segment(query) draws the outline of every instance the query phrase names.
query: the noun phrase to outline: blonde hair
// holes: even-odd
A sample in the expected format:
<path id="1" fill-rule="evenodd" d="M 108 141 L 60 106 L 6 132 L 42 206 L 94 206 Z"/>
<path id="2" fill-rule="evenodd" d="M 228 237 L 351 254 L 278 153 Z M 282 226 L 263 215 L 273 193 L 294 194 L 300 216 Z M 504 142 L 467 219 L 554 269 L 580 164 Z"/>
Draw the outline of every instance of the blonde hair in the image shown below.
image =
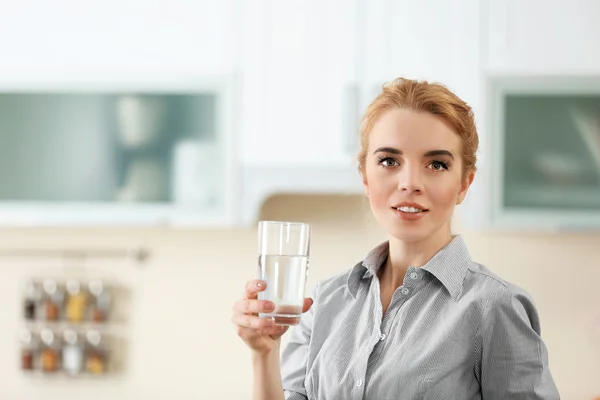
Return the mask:
<path id="1" fill-rule="evenodd" d="M 373 126 L 383 113 L 392 109 L 403 108 L 421 112 L 426 112 L 441 117 L 447 124 L 451 126 L 462 139 L 463 174 L 476 170 L 476 154 L 479 142 L 473 112 L 470 106 L 442 84 L 401 78 L 397 78 L 392 82 L 384 85 L 381 92 L 369 106 L 362 119 L 360 132 L 361 140 L 361 149 L 357 157 L 359 173 L 364 174 L 368 145 L 368 137 Z"/>

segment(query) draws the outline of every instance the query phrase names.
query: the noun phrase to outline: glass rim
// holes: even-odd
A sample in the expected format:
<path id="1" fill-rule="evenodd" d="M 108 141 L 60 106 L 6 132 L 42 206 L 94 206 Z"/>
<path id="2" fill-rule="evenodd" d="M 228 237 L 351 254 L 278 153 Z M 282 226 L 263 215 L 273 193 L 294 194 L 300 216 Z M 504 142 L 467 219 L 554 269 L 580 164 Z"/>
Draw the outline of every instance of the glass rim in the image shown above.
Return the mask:
<path id="1" fill-rule="evenodd" d="M 298 222 L 283 221 L 265 220 L 261 220 L 260 222 L 259 220 L 259 225 L 287 225 L 302 226 L 310 228 L 310 226 L 308 223 Z"/>

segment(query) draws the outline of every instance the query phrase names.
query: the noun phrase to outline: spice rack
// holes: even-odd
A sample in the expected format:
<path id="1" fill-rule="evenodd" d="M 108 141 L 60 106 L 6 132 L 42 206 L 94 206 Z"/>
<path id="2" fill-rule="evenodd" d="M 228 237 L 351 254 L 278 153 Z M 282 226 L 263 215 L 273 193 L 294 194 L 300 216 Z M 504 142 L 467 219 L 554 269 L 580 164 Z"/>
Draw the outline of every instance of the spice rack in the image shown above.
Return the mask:
<path id="1" fill-rule="evenodd" d="M 41 372 L 45 374 L 63 372 L 71 376 L 92 375 L 96 376 L 105 374 L 107 370 L 109 352 L 107 335 L 103 331 L 110 317 L 111 287 L 101 280 L 93 280 L 86 282 L 74 279 L 63 281 L 52 279 L 27 279 L 23 285 L 22 312 L 25 327 L 20 334 L 21 370 L 28 372 Z"/>
<path id="2" fill-rule="evenodd" d="M 50 277 L 31 277 L 22 282 L 20 303 L 22 326 L 18 336 L 19 342 L 19 367 L 25 374 L 35 376 L 101 377 L 118 372 L 111 360 L 117 338 L 108 333 L 110 324 L 115 322 L 113 317 L 116 294 L 125 289 L 103 279 L 88 279 L 76 278 L 69 274 L 60 278 Z M 133 249 L 94 249 L 90 250 L 76 249 L 0 249 L 0 257 L 30 257 L 47 258 L 58 257 L 66 261 L 74 261 L 83 265 L 85 260 L 91 258 L 125 258 L 134 260 L 140 266 L 149 258 L 150 253 L 146 249 L 135 248 Z"/>

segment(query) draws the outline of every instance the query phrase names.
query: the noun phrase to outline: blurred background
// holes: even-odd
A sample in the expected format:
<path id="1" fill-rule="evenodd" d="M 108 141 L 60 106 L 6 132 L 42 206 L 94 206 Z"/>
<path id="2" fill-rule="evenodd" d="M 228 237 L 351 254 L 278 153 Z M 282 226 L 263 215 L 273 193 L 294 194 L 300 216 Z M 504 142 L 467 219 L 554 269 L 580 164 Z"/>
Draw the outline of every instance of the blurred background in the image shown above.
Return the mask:
<path id="1" fill-rule="evenodd" d="M 454 231 L 463 234 L 474 259 L 531 293 L 539 310 L 553 374 L 563 399 L 582 400 L 600 396 L 600 132 L 600 3 L 596 0 L 465 0 L 461 1 L 345 0 L 224 0 L 4 1 L 0 10 L 0 270 L 0 399 L 251 399 L 251 356 L 230 323 L 231 307 L 241 295 L 245 281 L 257 275 L 257 222 L 264 219 L 309 222 L 313 229 L 308 291 L 320 280 L 349 269 L 386 236 L 371 217 L 356 168 L 359 118 L 384 83 L 400 76 L 442 82 L 473 106 L 480 134 L 479 171 L 467 201 L 456 211 Z"/>

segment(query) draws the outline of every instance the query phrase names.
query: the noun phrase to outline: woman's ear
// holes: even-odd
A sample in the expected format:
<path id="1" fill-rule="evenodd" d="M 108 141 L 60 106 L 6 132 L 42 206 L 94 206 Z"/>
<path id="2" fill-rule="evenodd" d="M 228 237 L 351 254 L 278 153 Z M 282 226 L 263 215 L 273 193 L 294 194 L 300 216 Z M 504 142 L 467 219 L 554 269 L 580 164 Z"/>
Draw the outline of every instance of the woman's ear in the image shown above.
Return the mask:
<path id="1" fill-rule="evenodd" d="M 458 205 L 462 203 L 473 181 L 475 176 L 475 172 L 473 171 L 469 171 L 462 180 L 461 185 L 460 191 L 459 191 L 456 204 Z"/>

